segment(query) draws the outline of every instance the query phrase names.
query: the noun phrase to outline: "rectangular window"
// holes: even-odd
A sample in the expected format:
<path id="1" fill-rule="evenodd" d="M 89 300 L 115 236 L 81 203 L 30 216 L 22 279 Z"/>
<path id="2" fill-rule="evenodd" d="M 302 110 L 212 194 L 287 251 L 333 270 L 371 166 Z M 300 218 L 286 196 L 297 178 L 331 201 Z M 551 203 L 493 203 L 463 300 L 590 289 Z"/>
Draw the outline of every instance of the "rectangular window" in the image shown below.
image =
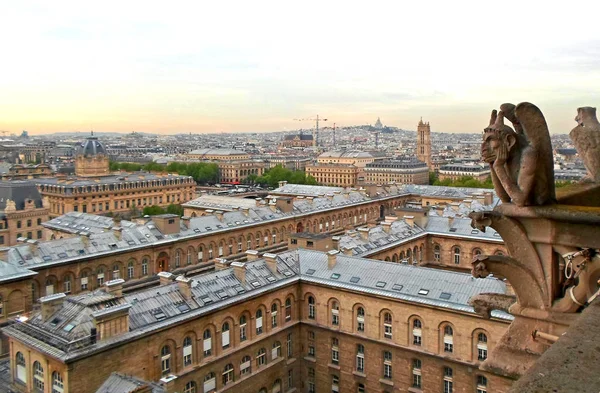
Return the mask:
<path id="1" fill-rule="evenodd" d="M 183 348 L 184 366 L 188 366 L 191 365 L 192 361 L 192 347 L 191 345 L 189 346 L 184 346 Z"/>
<path id="2" fill-rule="evenodd" d="M 206 338 L 208 339 L 204 339 L 203 346 L 204 356 L 210 356 L 212 352 L 212 339 L 210 338 Z"/>
<path id="3" fill-rule="evenodd" d="M 315 347 L 313 345 L 309 345 L 308 348 L 308 356 L 313 357 L 315 357 Z"/>
<path id="4" fill-rule="evenodd" d="M 240 341 L 244 341 L 247 339 L 247 335 L 246 330 L 247 326 L 244 322 L 244 324 L 240 325 Z"/>
<path id="5" fill-rule="evenodd" d="M 364 354 L 357 354 L 357 356 L 356 361 L 357 361 L 356 365 L 357 371 L 362 372 L 364 372 Z"/>
<path id="6" fill-rule="evenodd" d="M 262 317 L 258 317 L 260 318 L 256 318 L 256 334 L 261 334 L 263 330 L 262 319 Z"/>
<path id="7" fill-rule="evenodd" d="M 86 277 L 82 277 L 81 280 L 81 290 L 87 290 L 88 286 L 88 278 Z"/>
<path id="8" fill-rule="evenodd" d="M 293 346 L 292 339 L 292 335 L 291 333 L 287 335 L 287 356 L 288 358 L 292 358 L 293 354 Z"/>
<path id="9" fill-rule="evenodd" d="M 288 390 L 292 389 L 293 385 L 293 370 L 289 369 L 291 370 L 288 370 L 288 374 L 287 381 L 286 389 Z"/>

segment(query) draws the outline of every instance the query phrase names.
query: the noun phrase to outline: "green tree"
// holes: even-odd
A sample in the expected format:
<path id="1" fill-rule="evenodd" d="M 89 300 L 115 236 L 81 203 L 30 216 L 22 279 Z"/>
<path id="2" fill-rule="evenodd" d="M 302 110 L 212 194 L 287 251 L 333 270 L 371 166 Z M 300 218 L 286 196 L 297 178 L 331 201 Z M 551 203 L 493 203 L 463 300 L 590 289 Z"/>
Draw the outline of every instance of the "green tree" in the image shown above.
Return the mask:
<path id="1" fill-rule="evenodd" d="M 452 180 L 448 178 L 440 181 L 439 179 L 434 181 L 433 185 L 440 186 L 454 187 L 477 188 L 484 188 L 491 189 L 493 188 L 493 184 L 490 177 L 489 177 L 483 182 L 476 179 L 471 176 L 463 176 L 458 179 Z"/>
<path id="2" fill-rule="evenodd" d="M 438 176 L 437 172 L 433 171 L 431 172 L 429 172 L 429 185 L 434 185 L 437 180 L 438 182 Z"/>
<path id="3" fill-rule="evenodd" d="M 177 204 L 170 204 L 166 209 L 166 213 L 171 214 L 175 214 L 179 216 L 182 216 L 184 211 L 183 207 L 181 205 Z"/>
<path id="4" fill-rule="evenodd" d="M 143 212 L 143 216 L 148 215 L 148 216 L 164 214 L 166 212 L 165 211 L 162 207 L 154 205 L 152 206 L 150 206 L 144 207 Z"/>

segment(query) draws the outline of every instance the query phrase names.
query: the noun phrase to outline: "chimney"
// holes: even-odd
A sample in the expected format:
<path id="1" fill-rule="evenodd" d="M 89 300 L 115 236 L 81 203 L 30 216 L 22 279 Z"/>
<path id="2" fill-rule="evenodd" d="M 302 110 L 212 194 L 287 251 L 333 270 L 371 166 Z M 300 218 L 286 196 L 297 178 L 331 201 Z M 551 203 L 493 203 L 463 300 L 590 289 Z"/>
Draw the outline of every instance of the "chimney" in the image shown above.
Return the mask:
<path id="1" fill-rule="evenodd" d="M 292 212 L 293 208 L 293 198 L 287 197 L 278 197 L 276 200 L 276 204 L 278 209 L 284 213 L 287 213 Z"/>
<path id="2" fill-rule="evenodd" d="M 263 200 L 261 198 L 257 198 L 255 199 L 256 203 L 256 206 L 259 207 L 262 205 Z"/>
<path id="3" fill-rule="evenodd" d="M 8 261 L 8 253 L 10 249 L 9 247 L 0 247 L 0 260 L 3 261 Z"/>
<path id="4" fill-rule="evenodd" d="M 123 283 L 126 281 L 122 279 L 116 279 L 108 281 L 105 284 L 105 291 L 109 294 L 111 294 L 116 297 L 122 297 L 123 295 L 122 291 L 123 289 Z"/>
<path id="5" fill-rule="evenodd" d="M 222 221 L 223 220 L 223 216 L 224 212 L 220 210 L 218 210 L 214 212 L 214 214 L 219 221 Z"/>
<path id="6" fill-rule="evenodd" d="M 191 218 L 188 216 L 182 216 L 181 219 L 181 221 L 185 227 L 185 228 L 190 229 L 190 224 Z"/>
<path id="7" fill-rule="evenodd" d="M 112 228 L 113 232 L 113 233 L 115 237 L 118 241 L 122 240 L 122 232 L 123 228 L 119 226 L 119 227 L 116 226 Z"/>
<path id="8" fill-rule="evenodd" d="M 242 212 L 245 216 L 249 216 L 249 208 L 245 207 L 242 207 L 241 210 Z"/>
<path id="9" fill-rule="evenodd" d="M 47 321 L 52 315 L 62 307 L 62 304 L 66 296 L 64 293 L 58 293 L 56 294 L 50 295 L 40 298 L 39 300 L 41 304 L 42 318 L 43 321 Z"/>
<path id="10" fill-rule="evenodd" d="M 129 310 L 132 304 L 126 303 L 115 306 L 106 308 L 96 311 L 91 314 L 97 333 L 97 337 L 102 340 L 128 332 L 129 332 Z"/>
<path id="11" fill-rule="evenodd" d="M 279 181 L 278 184 L 279 188 L 284 187 L 287 183 L 287 181 Z"/>
<path id="12" fill-rule="evenodd" d="M 343 247 L 341 250 L 344 255 L 351 256 L 353 255 L 353 249 L 351 248 L 347 248 Z"/>
<path id="13" fill-rule="evenodd" d="M 470 210 L 471 208 L 472 200 L 470 199 L 465 199 L 463 202 L 466 207 Z"/>
<path id="14" fill-rule="evenodd" d="M 337 254 L 339 254 L 339 251 L 337 250 L 331 250 L 327 252 L 328 270 L 334 269 L 332 268 L 335 267 L 337 260 Z"/>
<path id="15" fill-rule="evenodd" d="M 220 270 L 224 270 L 228 268 L 229 266 L 229 261 L 225 258 L 216 258 L 214 264 L 215 270 L 219 271 Z"/>
<path id="16" fill-rule="evenodd" d="M 367 223 L 368 228 L 373 228 L 377 226 L 377 222 L 374 220 L 369 220 Z"/>
<path id="17" fill-rule="evenodd" d="M 385 216 L 384 221 L 386 222 L 390 222 L 390 223 L 398 220 L 398 216 L 394 215 L 395 216 Z"/>
<path id="18" fill-rule="evenodd" d="M 333 194 L 329 193 L 325 195 L 327 199 L 331 201 L 332 199 L 333 201 Z"/>
<path id="19" fill-rule="evenodd" d="M 244 253 L 246 254 L 247 261 L 254 261 L 258 259 L 259 253 L 257 250 L 248 250 Z"/>
<path id="20" fill-rule="evenodd" d="M 29 239 L 27 241 L 31 253 L 34 254 L 37 252 L 38 248 L 39 240 Z"/>
<path id="21" fill-rule="evenodd" d="M 233 268 L 234 275 L 244 286 L 246 283 L 246 264 L 242 262 L 232 262 L 230 266 Z"/>
<path id="22" fill-rule="evenodd" d="M 391 230 L 391 222 L 382 222 L 381 224 L 382 228 L 385 233 L 389 234 Z"/>
<path id="23" fill-rule="evenodd" d="M 183 297 L 188 301 L 192 299 L 192 279 L 190 278 L 186 278 L 186 277 L 182 275 L 183 276 L 178 276 L 175 281 L 177 282 L 178 286 L 178 288 Z"/>
<path id="24" fill-rule="evenodd" d="M 181 231 L 180 222 L 180 216 L 173 214 L 163 214 L 157 215 L 152 217 L 152 221 L 153 221 L 156 227 L 161 233 L 166 235 L 169 234 L 177 234 Z"/>
<path id="25" fill-rule="evenodd" d="M 333 246 L 335 249 L 339 249 L 339 241 L 341 238 L 341 236 L 332 236 L 332 242 Z"/>
<path id="26" fill-rule="evenodd" d="M 448 224 L 449 228 L 452 228 L 455 218 L 453 217 L 448 217 Z"/>
<path id="27" fill-rule="evenodd" d="M 163 271 L 158 273 L 159 281 L 161 286 L 168 285 L 172 283 L 174 275 L 171 273 Z"/>
<path id="28" fill-rule="evenodd" d="M 367 228 L 362 227 L 357 229 L 359 234 L 360 234 L 361 239 L 365 241 L 368 241 L 369 235 L 369 229 Z"/>
<path id="29" fill-rule="evenodd" d="M 267 253 L 263 254 L 263 256 L 264 261 L 265 260 L 266 264 L 269 269 L 273 274 L 277 274 L 278 270 L 277 269 L 277 255 L 272 253 Z"/>
<path id="30" fill-rule="evenodd" d="M 271 200 L 268 205 L 271 210 L 271 211 L 276 212 L 277 212 L 277 206 L 275 201 L 273 200 Z"/>
<path id="31" fill-rule="evenodd" d="M 405 222 L 412 228 L 414 227 L 414 216 L 406 215 L 403 217 Z"/>
<path id="32" fill-rule="evenodd" d="M 493 203 L 493 192 L 489 191 L 491 192 L 485 192 L 484 195 L 484 204 L 487 205 L 492 205 Z"/>

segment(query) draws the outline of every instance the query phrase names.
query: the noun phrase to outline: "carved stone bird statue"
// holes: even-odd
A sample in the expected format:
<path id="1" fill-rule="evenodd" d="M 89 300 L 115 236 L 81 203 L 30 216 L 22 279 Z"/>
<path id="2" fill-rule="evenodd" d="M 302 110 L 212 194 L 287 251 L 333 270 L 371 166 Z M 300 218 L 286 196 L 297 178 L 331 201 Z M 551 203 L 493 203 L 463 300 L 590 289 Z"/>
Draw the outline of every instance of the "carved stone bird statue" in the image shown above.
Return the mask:
<path id="1" fill-rule="evenodd" d="M 596 116 L 596 108 L 592 107 L 582 107 L 578 109 L 578 113 L 575 120 L 578 124 L 569 134 L 588 172 L 588 176 L 583 181 L 600 182 L 600 123 Z"/>

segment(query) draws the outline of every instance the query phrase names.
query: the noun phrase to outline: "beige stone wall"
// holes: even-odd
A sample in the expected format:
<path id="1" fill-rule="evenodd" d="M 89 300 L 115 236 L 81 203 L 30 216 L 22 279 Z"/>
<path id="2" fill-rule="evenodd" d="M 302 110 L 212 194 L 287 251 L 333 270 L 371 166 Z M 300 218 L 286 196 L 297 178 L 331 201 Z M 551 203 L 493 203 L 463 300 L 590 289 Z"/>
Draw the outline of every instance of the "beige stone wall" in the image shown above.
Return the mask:
<path id="1" fill-rule="evenodd" d="M 9 319 L 14 319 L 16 316 L 21 315 L 32 309 L 31 286 L 31 280 L 28 278 L 0 284 L 0 304 L 1 308 L 0 315 L 0 324 L 7 321 Z"/>
<path id="2" fill-rule="evenodd" d="M 306 171 L 307 175 L 313 176 L 319 184 L 330 186 L 351 187 L 355 186 L 358 181 L 358 176 L 359 168 L 355 166 L 339 165 L 320 165 L 306 165 Z"/>
<path id="3" fill-rule="evenodd" d="M 49 220 L 49 209 L 45 207 L 40 208 L 25 208 L 27 209 L 11 212 L 5 212 L 5 218 L 6 227 L 8 230 L 4 235 L 4 243 L 0 243 L 0 246 L 12 246 L 17 244 L 17 238 L 22 237 L 26 237 L 30 239 L 40 240 L 44 240 L 44 228 L 41 224 Z"/>

